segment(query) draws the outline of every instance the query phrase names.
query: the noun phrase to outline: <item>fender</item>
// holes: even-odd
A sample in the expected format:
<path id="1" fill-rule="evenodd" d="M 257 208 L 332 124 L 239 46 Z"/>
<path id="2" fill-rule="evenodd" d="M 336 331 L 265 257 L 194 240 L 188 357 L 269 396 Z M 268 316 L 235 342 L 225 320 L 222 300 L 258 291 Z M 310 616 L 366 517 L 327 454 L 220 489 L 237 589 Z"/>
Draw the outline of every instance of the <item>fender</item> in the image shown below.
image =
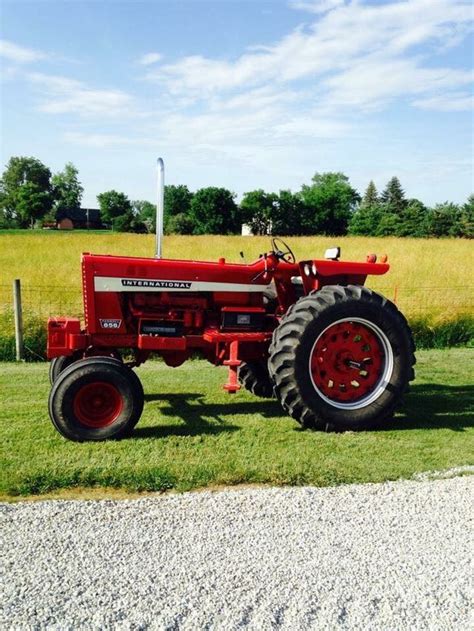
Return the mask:
<path id="1" fill-rule="evenodd" d="M 351 284 L 364 285 L 368 275 L 382 275 L 388 272 L 390 268 L 388 263 L 342 261 L 338 260 L 316 259 L 299 262 L 299 269 L 304 288 L 306 293 L 317 290 L 326 285 L 346 285 Z"/>

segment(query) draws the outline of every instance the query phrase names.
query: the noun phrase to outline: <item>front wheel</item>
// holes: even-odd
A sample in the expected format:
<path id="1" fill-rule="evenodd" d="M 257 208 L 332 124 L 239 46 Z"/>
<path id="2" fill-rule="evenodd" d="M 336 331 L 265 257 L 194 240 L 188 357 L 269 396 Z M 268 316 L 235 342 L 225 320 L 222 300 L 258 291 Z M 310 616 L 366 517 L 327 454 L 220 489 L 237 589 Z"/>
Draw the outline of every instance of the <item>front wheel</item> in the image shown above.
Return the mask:
<path id="1" fill-rule="evenodd" d="M 61 356 L 53 358 L 50 363 L 49 370 L 49 376 L 50 384 L 53 385 L 61 372 L 62 372 L 72 364 L 77 361 L 78 361 L 84 357 L 77 352 L 69 356 Z M 123 361 L 119 351 L 101 352 L 97 350 L 92 350 L 90 356 L 110 357 L 120 362 Z"/>
<path id="2" fill-rule="evenodd" d="M 297 302 L 291 312 L 284 316 L 274 333 L 269 358 L 269 372 L 275 383 L 275 391 L 284 409 L 304 426 L 321 429 L 354 430 L 370 428 L 391 418 L 410 381 L 414 378 L 414 343 L 406 320 L 393 303 L 365 287 L 357 286 L 327 286 Z"/>
<path id="3" fill-rule="evenodd" d="M 49 413 L 54 426 L 65 437 L 74 441 L 98 441 L 113 438 L 120 438 L 130 433 L 140 418 L 144 402 L 143 388 L 136 374 L 128 367 L 111 358 L 92 357 L 83 359 L 73 363 L 60 374 L 54 383 L 49 398 Z"/>

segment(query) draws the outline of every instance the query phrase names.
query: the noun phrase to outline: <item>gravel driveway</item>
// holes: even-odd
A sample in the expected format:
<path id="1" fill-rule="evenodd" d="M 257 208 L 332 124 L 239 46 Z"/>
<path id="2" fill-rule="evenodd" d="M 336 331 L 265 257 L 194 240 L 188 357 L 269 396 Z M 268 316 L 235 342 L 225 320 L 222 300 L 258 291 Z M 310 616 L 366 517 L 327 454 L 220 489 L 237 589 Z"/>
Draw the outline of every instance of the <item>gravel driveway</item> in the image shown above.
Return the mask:
<path id="1" fill-rule="evenodd" d="M 474 478 L 465 476 L 446 480 L 345 486 L 334 488 L 251 489 L 195 493 L 129 501 L 50 501 L 0 505 L 3 578 L 0 628 L 226 629 L 382 629 L 468 629 L 470 587 L 469 578 L 472 549 L 472 507 Z"/>

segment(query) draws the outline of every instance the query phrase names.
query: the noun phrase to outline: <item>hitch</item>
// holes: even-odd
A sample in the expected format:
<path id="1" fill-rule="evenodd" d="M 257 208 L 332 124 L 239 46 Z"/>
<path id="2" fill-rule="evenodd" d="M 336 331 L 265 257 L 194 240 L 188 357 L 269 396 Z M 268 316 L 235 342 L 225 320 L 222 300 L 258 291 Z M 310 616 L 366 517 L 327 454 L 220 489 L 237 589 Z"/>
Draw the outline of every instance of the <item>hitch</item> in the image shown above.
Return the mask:
<path id="1" fill-rule="evenodd" d="M 230 342 L 229 351 L 229 360 L 224 360 L 223 364 L 229 368 L 228 375 L 228 381 L 223 387 L 229 394 L 233 394 L 238 391 L 241 387 L 238 381 L 238 368 L 242 362 L 238 358 L 238 354 L 239 344 L 238 340 L 233 340 L 235 341 Z"/>

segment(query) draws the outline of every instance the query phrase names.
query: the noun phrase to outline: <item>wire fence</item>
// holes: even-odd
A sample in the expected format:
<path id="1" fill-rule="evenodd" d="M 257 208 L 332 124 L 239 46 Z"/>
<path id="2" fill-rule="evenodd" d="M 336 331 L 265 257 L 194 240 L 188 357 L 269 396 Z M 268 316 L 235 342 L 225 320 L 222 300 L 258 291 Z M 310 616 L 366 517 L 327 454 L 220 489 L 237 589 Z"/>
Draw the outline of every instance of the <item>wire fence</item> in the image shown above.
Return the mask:
<path id="1" fill-rule="evenodd" d="M 430 322 L 442 319 L 447 320 L 474 317 L 474 294 L 468 286 L 438 285 L 415 286 L 406 284 L 381 284 L 374 282 L 371 287 L 396 303 L 400 310 L 412 321 L 423 319 Z M 36 358 L 45 358 L 44 351 L 47 318 L 51 316 L 69 316 L 83 318 L 82 292 L 80 287 L 72 287 L 68 285 L 36 285 L 22 284 L 21 288 L 25 344 Z M 11 284 L 0 284 L 0 359 L 14 358 L 14 331 L 13 292 Z"/>

